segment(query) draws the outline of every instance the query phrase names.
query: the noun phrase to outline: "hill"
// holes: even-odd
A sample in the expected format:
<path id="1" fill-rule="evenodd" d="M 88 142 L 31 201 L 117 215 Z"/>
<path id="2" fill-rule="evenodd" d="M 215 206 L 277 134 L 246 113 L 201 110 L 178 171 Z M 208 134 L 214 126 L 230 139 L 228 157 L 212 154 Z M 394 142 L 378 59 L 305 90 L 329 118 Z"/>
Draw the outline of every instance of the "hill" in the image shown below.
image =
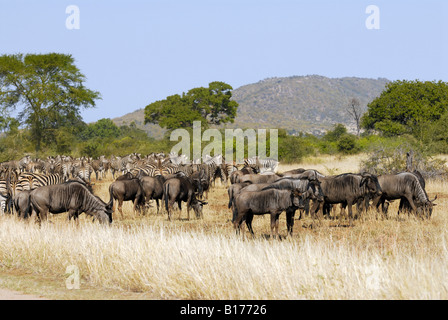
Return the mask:
<path id="1" fill-rule="evenodd" d="M 350 130 L 354 130 L 354 124 L 346 112 L 348 101 L 352 98 L 358 98 L 364 111 L 367 109 L 367 104 L 382 92 L 389 80 L 382 78 L 374 79 L 350 77 L 338 78 L 329 78 L 316 75 L 306 76 L 276 77 L 266 79 L 255 83 L 242 86 L 233 91 L 233 99 L 239 103 L 238 113 L 234 124 L 225 126 L 232 128 L 283 128 L 294 134 L 302 131 L 319 135 L 332 127 L 335 123 L 344 123 Z M 157 138 L 162 136 L 165 131 L 156 125 L 144 125 L 144 109 L 140 109 L 133 112 L 112 120 L 118 125 L 135 121 L 136 125 L 146 131 L 151 135 Z"/>

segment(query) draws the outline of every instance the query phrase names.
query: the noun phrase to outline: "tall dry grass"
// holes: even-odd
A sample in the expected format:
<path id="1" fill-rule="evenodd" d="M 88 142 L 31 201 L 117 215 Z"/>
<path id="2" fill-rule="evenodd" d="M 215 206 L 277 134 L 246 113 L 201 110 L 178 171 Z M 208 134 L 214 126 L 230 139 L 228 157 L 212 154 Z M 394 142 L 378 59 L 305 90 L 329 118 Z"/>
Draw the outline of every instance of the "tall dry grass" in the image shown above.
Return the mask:
<path id="1" fill-rule="evenodd" d="M 448 198 L 447 182 L 428 182 L 427 189 L 430 195 L 439 194 L 438 204 L 431 220 L 422 221 L 412 216 L 399 216 L 392 214 L 386 219 L 372 211 L 355 221 L 355 227 L 349 228 L 337 221 L 326 220 L 318 224 L 309 217 L 296 221 L 294 235 L 281 241 L 269 239 L 269 217 L 254 217 L 255 237 L 237 237 L 230 222 L 231 212 L 226 208 L 227 194 L 224 186 L 216 186 L 209 195 L 209 204 L 204 210 L 204 219 L 187 221 L 185 210 L 168 223 L 166 214 L 156 215 L 153 208 L 143 216 L 134 213 L 130 204 L 124 205 L 124 217 L 115 214 L 111 227 L 104 227 L 83 216 L 78 224 L 68 223 L 65 215 L 51 217 L 51 222 L 39 226 L 32 221 L 26 222 L 7 216 L 0 217 L 0 266 L 4 269 L 19 269 L 48 276 L 52 275 L 62 283 L 67 266 L 76 265 L 81 272 L 82 280 L 81 285 L 85 284 L 106 289 L 110 288 L 148 293 L 156 299 L 407 299 L 448 299 L 447 197 Z M 95 193 L 107 201 L 109 180 L 96 183 Z M 286 222 L 282 216 L 280 233 L 286 237 Z M 340 161 L 351 162 L 352 168 L 360 158 L 353 157 Z M 335 164 L 333 158 L 331 163 L 324 163 L 306 167 L 330 166 Z M 393 202 L 391 210 L 396 211 L 398 204 Z"/>

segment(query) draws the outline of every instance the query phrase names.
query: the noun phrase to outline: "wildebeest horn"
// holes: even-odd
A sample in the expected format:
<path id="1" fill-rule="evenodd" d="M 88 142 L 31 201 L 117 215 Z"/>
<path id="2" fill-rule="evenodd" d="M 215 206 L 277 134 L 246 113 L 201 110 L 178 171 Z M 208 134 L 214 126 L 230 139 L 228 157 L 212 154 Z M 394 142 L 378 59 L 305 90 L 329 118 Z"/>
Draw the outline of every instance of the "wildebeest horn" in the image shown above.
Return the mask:
<path id="1" fill-rule="evenodd" d="M 433 200 L 430 200 L 430 202 L 434 202 L 437 198 L 437 194 Z"/>
<path id="2" fill-rule="evenodd" d="M 208 203 L 208 202 L 198 199 L 198 201 L 202 203 L 202 205 L 207 205 Z"/>

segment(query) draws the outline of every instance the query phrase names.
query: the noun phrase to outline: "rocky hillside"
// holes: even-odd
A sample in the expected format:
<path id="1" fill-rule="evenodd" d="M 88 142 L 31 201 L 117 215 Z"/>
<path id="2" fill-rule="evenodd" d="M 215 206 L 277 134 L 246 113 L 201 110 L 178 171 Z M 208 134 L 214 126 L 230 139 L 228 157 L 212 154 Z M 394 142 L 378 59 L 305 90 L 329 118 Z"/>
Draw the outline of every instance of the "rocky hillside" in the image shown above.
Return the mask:
<path id="1" fill-rule="evenodd" d="M 239 103 L 238 113 L 235 123 L 226 127 L 255 128 L 284 128 L 293 134 L 301 131 L 316 134 L 321 134 L 330 128 L 336 123 L 343 123 L 350 129 L 354 130 L 354 123 L 349 117 L 346 111 L 350 98 L 358 98 L 364 111 L 369 102 L 379 95 L 389 80 L 383 78 L 373 79 L 349 77 L 341 78 L 330 78 L 313 75 L 311 76 L 297 76 L 278 78 L 270 78 L 237 88 L 233 92 L 233 99 Z M 163 135 L 163 129 L 156 125 L 144 125 L 144 112 L 142 108 L 133 112 L 112 120 L 118 125 L 125 123 L 129 124 L 133 121 L 139 126 L 157 138 Z"/>

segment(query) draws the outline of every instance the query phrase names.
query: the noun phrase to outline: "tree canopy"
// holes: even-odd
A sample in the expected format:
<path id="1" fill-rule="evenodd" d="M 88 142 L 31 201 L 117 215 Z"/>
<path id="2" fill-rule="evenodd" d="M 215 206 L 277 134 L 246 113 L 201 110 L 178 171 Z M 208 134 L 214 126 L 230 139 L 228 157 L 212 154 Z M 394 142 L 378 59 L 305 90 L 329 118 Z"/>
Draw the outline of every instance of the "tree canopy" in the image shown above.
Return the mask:
<path id="1" fill-rule="evenodd" d="M 423 137 L 425 131 L 429 124 L 437 121 L 447 112 L 448 104 L 448 83 L 440 81 L 436 82 L 423 82 L 417 81 L 397 81 L 389 83 L 380 96 L 368 104 L 368 111 L 362 116 L 362 125 L 365 129 L 372 130 L 376 130 L 387 136 L 395 136 L 405 134 L 410 134 L 420 139 Z"/>
<path id="2" fill-rule="evenodd" d="M 100 93 L 84 87 L 85 77 L 75 65 L 74 58 L 70 55 L 55 53 L 48 54 L 26 54 L 4 55 L 0 56 L 0 106 L 4 111 L 20 109 L 18 118 L 30 131 L 32 140 L 35 144 L 36 151 L 40 150 L 42 142 L 54 140 L 57 129 L 64 127 L 69 128 L 81 124 L 80 108 L 95 107 L 95 100 L 100 99 Z"/>
<path id="3" fill-rule="evenodd" d="M 235 117 L 238 106 L 237 102 L 231 100 L 233 87 L 223 82 L 211 82 L 207 88 L 201 87 L 192 89 L 181 95 L 177 94 L 170 96 L 163 100 L 157 101 L 150 104 L 145 107 L 145 123 L 153 123 L 158 124 L 162 127 L 170 130 L 183 127 L 191 127 L 194 121 L 201 121 L 203 125 L 233 122 Z"/>

